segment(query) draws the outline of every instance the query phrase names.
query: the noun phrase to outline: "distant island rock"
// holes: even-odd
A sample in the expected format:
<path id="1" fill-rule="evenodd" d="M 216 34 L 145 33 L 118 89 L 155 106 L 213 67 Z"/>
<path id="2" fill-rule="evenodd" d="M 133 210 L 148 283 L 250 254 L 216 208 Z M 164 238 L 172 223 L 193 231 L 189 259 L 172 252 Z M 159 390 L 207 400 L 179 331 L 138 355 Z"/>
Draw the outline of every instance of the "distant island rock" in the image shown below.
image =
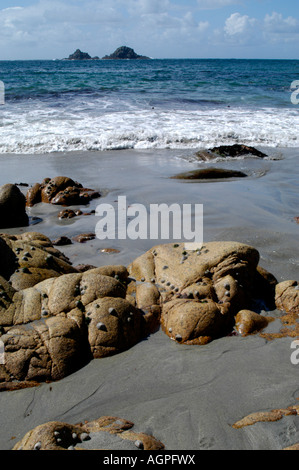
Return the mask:
<path id="1" fill-rule="evenodd" d="M 123 60 L 132 59 L 134 60 L 138 59 L 142 59 L 149 60 L 150 58 L 148 57 L 136 54 L 134 50 L 133 49 L 126 46 L 122 46 L 118 48 L 110 55 L 107 55 L 102 58 L 105 60 Z"/>
<path id="2" fill-rule="evenodd" d="M 99 60 L 99 56 L 98 58 L 97 56 L 92 58 L 88 53 L 84 52 L 83 52 L 79 49 L 77 49 L 74 53 L 69 56 L 66 60 Z"/>

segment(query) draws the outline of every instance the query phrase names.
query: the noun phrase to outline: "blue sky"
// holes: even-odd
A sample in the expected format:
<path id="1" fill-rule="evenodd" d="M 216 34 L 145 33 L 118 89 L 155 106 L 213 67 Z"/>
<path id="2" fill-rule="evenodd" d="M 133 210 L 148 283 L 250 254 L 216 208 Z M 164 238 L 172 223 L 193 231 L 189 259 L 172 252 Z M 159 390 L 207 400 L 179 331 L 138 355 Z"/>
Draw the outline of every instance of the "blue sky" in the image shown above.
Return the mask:
<path id="1" fill-rule="evenodd" d="M 9 0 L 0 0 L 0 59 L 50 59 L 66 57 L 77 48 L 101 57 L 112 52 L 121 45 L 132 47 L 137 53 L 157 58 L 258 58 L 299 59 L 299 2 L 292 0 Z"/>

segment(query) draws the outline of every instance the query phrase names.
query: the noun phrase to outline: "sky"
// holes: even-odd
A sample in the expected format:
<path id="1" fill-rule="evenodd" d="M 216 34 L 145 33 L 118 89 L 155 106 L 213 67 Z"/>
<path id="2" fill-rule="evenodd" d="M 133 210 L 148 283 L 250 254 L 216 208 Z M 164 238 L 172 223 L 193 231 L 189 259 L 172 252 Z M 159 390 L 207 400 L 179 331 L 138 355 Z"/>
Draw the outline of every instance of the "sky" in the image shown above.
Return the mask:
<path id="1" fill-rule="evenodd" d="M 0 0 L 0 60 L 59 59 L 67 57 L 77 49 L 99 57 L 112 53 L 117 47 L 125 45 L 134 49 L 136 53 L 154 58 L 230 58 L 299 59 L 299 0 L 8 0 Z"/>

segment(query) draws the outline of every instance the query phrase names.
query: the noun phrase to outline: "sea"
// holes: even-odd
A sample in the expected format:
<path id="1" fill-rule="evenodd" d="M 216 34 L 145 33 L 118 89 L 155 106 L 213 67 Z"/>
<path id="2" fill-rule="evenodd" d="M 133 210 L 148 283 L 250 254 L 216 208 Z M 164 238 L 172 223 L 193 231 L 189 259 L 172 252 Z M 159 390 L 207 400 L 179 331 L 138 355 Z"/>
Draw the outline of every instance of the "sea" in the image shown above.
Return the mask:
<path id="1" fill-rule="evenodd" d="M 247 60 L 153 59 L 149 60 L 101 60 L 79 61 L 60 60 L 18 61 L 0 61 L 0 79 L 5 87 L 5 103 L 0 108 L 0 154 L 43 154 L 55 152 L 98 151 L 132 149 L 198 149 L 219 145 L 240 143 L 248 145 L 278 147 L 299 147 L 299 106 L 296 93 L 296 82 L 299 78 L 299 60 Z"/>

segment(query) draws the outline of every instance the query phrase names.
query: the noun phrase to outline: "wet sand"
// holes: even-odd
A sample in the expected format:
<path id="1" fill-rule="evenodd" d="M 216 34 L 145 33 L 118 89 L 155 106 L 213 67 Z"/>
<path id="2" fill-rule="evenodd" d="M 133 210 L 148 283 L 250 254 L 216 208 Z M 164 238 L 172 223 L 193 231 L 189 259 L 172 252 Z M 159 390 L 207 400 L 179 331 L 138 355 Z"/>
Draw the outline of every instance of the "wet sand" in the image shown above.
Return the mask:
<path id="1" fill-rule="evenodd" d="M 10 449 L 27 431 L 44 422 L 56 420 L 74 423 L 107 415 L 117 416 L 134 422 L 138 430 L 151 433 L 165 444 L 167 450 L 224 449 L 280 449 L 299 442 L 298 416 L 288 416 L 275 423 L 261 423 L 239 430 L 232 429 L 232 424 L 252 412 L 283 408 L 294 404 L 299 396 L 298 367 L 291 363 L 291 338 L 285 338 L 268 342 L 257 335 L 245 338 L 233 336 L 215 341 L 206 346 L 184 346 L 176 344 L 159 331 L 126 352 L 110 358 L 95 360 L 79 371 L 56 383 L 42 385 L 36 388 L 0 394 L 1 423 L 0 438 L 0 449 Z M 99 203 L 108 203 L 115 206 L 118 196 L 126 196 L 128 204 L 139 203 L 146 205 L 157 203 L 204 204 L 204 241 L 231 240 L 253 245 L 261 254 L 260 265 L 269 270 L 279 281 L 291 279 L 299 280 L 298 226 L 293 219 L 299 215 L 298 202 L 298 149 L 259 149 L 269 154 L 271 158 L 264 160 L 253 158 L 216 162 L 209 166 L 241 171 L 249 174 L 248 178 L 206 183 L 176 181 L 168 177 L 210 165 L 196 162 L 192 151 L 123 151 L 25 156 L 13 155 L 0 156 L 1 167 L 0 184 L 41 182 L 45 177 L 68 176 L 102 193 L 103 197 L 82 210 L 87 212 L 95 209 Z M 113 264 L 128 264 L 151 247 L 165 241 L 153 240 L 95 240 L 82 244 L 77 243 L 61 248 L 74 265 L 86 263 L 98 266 Z M 23 229 L 2 230 L 3 232 L 38 231 L 54 239 L 62 235 L 72 237 L 83 232 L 94 232 L 97 220 L 95 216 L 81 216 L 67 221 L 56 218 L 61 208 L 40 204 L 27 211 L 31 217 L 42 217 L 43 222 Z M 120 253 L 107 254 L 101 253 L 101 248 L 116 248 Z"/>

